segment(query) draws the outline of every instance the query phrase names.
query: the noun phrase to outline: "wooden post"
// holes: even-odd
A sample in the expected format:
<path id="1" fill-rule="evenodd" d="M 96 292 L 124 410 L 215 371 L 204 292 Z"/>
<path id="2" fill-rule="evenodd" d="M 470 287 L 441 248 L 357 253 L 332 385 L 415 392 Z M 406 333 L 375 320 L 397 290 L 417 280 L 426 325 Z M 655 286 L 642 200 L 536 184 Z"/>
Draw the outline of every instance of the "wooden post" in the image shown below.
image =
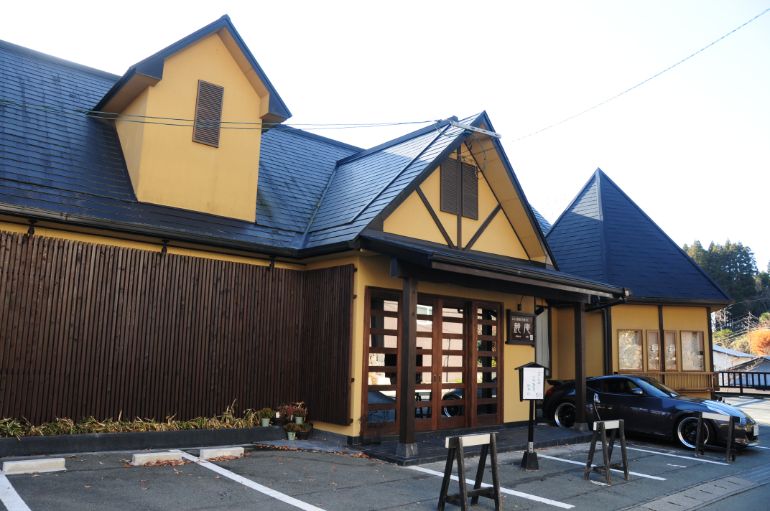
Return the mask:
<path id="1" fill-rule="evenodd" d="M 417 301 L 417 280 L 411 276 L 405 276 L 403 280 L 402 309 L 400 365 L 399 397 L 400 401 L 398 421 L 399 425 L 399 441 L 397 445 L 397 455 L 406 458 L 417 456 L 417 445 L 415 441 L 415 391 L 416 357 Z"/>
<path id="2" fill-rule="evenodd" d="M 585 346 L 584 309 L 582 303 L 576 303 L 574 307 L 574 322 L 575 332 L 574 336 L 575 346 L 575 405 L 576 409 L 575 428 L 581 431 L 588 431 L 585 414 L 586 398 L 585 359 Z"/>

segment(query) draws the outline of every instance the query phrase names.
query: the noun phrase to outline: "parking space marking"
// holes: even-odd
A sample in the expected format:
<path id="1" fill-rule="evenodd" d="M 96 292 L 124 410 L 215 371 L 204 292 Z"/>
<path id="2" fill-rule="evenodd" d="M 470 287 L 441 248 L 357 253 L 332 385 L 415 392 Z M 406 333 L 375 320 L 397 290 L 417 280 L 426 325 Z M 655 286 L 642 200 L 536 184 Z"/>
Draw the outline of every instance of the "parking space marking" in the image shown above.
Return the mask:
<path id="1" fill-rule="evenodd" d="M 501 493 L 518 497 L 546 504 L 563 509 L 571 509 L 576 506 L 535 495 L 501 487 L 500 489 Z M 405 468 L 428 474 L 444 478 L 444 473 L 418 466 L 410 466 Z M 466 478 L 466 483 L 473 485 L 476 481 Z M 455 481 L 459 481 L 458 476 L 452 474 L 451 479 Z M 482 483 L 481 486 L 485 488 L 493 486 L 487 483 Z"/>
<path id="2" fill-rule="evenodd" d="M 763 446 L 757 445 L 755 445 L 751 447 L 753 447 L 760 448 L 758 449 L 770 450 L 770 447 Z"/>
<path id="3" fill-rule="evenodd" d="M 220 475 L 243 485 L 247 487 L 305 511 L 324 511 L 323 509 L 272 489 L 262 485 L 208 461 L 206 461 L 182 451 L 174 451 L 181 453 L 182 458 L 189 460 Z"/>
<path id="4" fill-rule="evenodd" d="M 538 454 L 538 457 L 553 460 L 578 465 L 585 467 L 585 463 L 574 460 L 565 459 L 542 454 Z M 654 476 L 637 472 L 629 471 L 629 474 L 639 477 L 644 478 L 660 481 L 665 481 L 666 479 L 658 476 Z M 623 473 L 623 471 L 619 469 L 611 469 L 611 471 L 616 472 Z M 592 467 L 596 467 L 596 465 L 592 465 Z"/>
<path id="5" fill-rule="evenodd" d="M 728 463 L 715 461 L 707 459 L 690 456 L 679 455 L 671 453 L 657 451 L 627 446 L 627 450 L 633 450 L 643 452 L 684 459 L 706 463 L 715 464 L 717 465 L 728 466 Z"/>
<path id="6" fill-rule="evenodd" d="M 6 476 L 0 473 L 0 500 L 8 511 L 30 511 L 30 509 L 15 490 Z"/>
<path id="7" fill-rule="evenodd" d="M 670 463 L 667 463 L 668 466 L 670 466 L 678 468 L 687 468 L 687 467 L 683 465 L 679 465 Z"/>

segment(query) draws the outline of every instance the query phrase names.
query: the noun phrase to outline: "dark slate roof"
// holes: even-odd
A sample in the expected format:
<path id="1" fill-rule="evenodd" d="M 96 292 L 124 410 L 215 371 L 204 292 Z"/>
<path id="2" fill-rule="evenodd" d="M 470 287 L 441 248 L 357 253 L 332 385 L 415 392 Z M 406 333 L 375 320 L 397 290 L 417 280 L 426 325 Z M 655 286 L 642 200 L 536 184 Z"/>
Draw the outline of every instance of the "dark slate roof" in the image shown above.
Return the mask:
<path id="1" fill-rule="evenodd" d="M 681 248 L 659 228 L 600 168 L 593 176 L 551 228 L 546 238 L 562 271 L 631 289 L 631 300 L 641 300 L 717 304 L 729 303 L 730 299 Z"/>
<path id="2" fill-rule="evenodd" d="M 369 222 L 426 170 L 435 166 L 443 155 L 461 140 L 463 130 L 451 127 L 445 120 L 366 151 L 330 139 L 280 125 L 265 132 L 262 139 L 257 204 L 257 221 L 253 223 L 136 201 L 116 132 L 111 124 L 84 114 L 118 82 L 119 77 L 0 41 L 0 211 L 26 216 L 150 235 L 171 239 L 287 255 L 300 255 L 299 251 L 320 250 L 352 242 Z"/>
<path id="3" fill-rule="evenodd" d="M 227 15 L 223 15 L 222 17 L 206 26 L 172 44 L 149 57 L 130 67 L 122 77 L 117 81 L 113 85 L 98 102 L 91 105 L 96 110 L 100 110 L 115 93 L 133 76 L 138 74 L 147 76 L 158 80 L 162 79 L 164 63 L 166 59 L 190 45 L 225 28 L 231 35 L 251 66 L 254 72 L 265 86 L 269 94 L 268 113 L 276 118 L 285 120 L 292 116 L 290 111 L 244 42 Z"/>
<path id="4" fill-rule="evenodd" d="M 543 235 L 546 236 L 551 228 L 550 222 L 537 210 L 532 206 L 531 209 L 537 222 L 540 229 Z"/>

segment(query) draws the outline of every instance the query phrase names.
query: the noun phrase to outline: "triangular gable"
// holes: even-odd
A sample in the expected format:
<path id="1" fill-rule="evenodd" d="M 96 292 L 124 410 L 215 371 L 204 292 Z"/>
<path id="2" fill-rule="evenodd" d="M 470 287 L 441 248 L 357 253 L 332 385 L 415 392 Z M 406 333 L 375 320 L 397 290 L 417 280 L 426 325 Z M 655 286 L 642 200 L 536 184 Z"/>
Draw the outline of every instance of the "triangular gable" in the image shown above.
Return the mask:
<path id="1" fill-rule="evenodd" d="M 547 237 L 562 270 L 587 278 L 603 281 L 631 289 L 631 300 L 644 301 L 703 303 L 719 305 L 729 303 L 730 299 L 681 248 L 620 189 L 600 168 L 594 174 L 575 199 L 554 224 Z"/>
<path id="2" fill-rule="evenodd" d="M 260 112 L 260 117 L 266 122 L 279 123 L 289 118 L 291 113 L 240 36 L 228 16 L 224 16 L 151 56 L 130 67 L 127 71 L 101 99 L 93 109 L 99 111 L 119 113 L 137 97 L 146 88 L 155 84 L 162 79 L 165 60 L 171 56 L 210 35 L 217 33 L 257 92 L 261 96 L 268 96 L 270 100 L 266 104 L 266 111 Z"/>
<path id="3" fill-rule="evenodd" d="M 496 139 L 490 140 L 489 136 L 468 130 L 449 147 L 443 158 L 438 160 L 411 184 L 403 190 L 401 195 L 391 202 L 380 215 L 383 230 L 388 233 L 441 243 L 454 248 L 483 252 L 548 264 L 552 262 L 540 226 L 527 202 L 503 151 Z M 478 170 L 478 214 L 473 218 L 463 217 L 458 226 L 458 215 L 441 210 L 440 164 L 458 160 L 458 150 L 460 160 Z M 487 114 L 483 113 L 464 120 L 459 123 L 492 130 Z"/>

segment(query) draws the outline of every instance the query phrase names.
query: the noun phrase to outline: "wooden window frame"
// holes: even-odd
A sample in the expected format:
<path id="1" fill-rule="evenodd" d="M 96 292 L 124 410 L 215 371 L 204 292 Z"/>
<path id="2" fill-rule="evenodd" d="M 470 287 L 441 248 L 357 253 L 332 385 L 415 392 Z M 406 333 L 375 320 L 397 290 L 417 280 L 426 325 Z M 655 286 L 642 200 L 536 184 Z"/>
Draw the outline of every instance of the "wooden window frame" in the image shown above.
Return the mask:
<path id="1" fill-rule="evenodd" d="M 648 329 L 644 331 L 644 355 L 643 366 L 645 367 L 645 371 L 650 372 L 663 372 L 664 364 L 665 363 L 662 357 L 664 353 L 663 346 L 663 340 L 660 336 L 660 330 L 656 329 Z M 649 347 L 650 343 L 649 338 L 649 334 L 654 334 L 658 337 L 659 355 L 659 365 L 658 369 L 651 369 L 649 366 Z"/>
<path id="2" fill-rule="evenodd" d="M 665 352 L 662 358 L 663 368 L 664 372 L 668 371 L 681 372 L 681 351 L 680 338 L 676 330 L 663 330 L 663 348 L 665 351 L 665 338 L 666 334 L 673 334 L 674 338 L 674 345 L 676 349 L 676 367 L 670 370 L 665 364 Z"/>
<path id="3" fill-rule="evenodd" d="M 636 372 L 645 372 L 646 362 L 646 350 L 645 352 L 646 344 L 644 330 L 636 328 L 618 328 L 616 331 L 618 359 L 618 370 L 621 372 L 627 371 Z M 625 332 L 627 331 L 638 332 L 642 345 L 641 368 L 637 369 L 621 368 L 620 346 L 621 332 Z"/>
<path id="4" fill-rule="evenodd" d="M 704 331 L 698 330 L 678 330 L 678 347 L 679 351 L 678 366 L 680 371 L 692 373 L 699 372 L 706 372 L 708 367 L 706 352 L 707 348 L 706 343 L 706 336 Z M 683 338 L 682 333 L 686 333 L 684 332 L 691 333 L 700 334 L 701 345 L 702 349 L 703 367 L 700 369 L 684 369 L 683 343 L 682 340 Z"/>

